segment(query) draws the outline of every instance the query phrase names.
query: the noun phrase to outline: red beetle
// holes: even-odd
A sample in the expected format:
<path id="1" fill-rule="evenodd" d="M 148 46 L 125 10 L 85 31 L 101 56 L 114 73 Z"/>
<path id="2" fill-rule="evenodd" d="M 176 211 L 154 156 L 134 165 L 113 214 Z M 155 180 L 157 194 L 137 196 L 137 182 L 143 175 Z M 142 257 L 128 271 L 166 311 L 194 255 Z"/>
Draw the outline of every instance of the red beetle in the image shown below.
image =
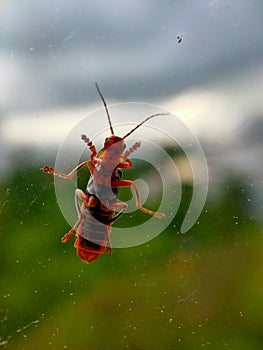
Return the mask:
<path id="1" fill-rule="evenodd" d="M 119 218 L 124 212 L 127 207 L 127 203 L 117 203 L 119 191 L 120 187 L 132 187 L 135 191 L 137 208 L 142 211 L 158 218 L 164 218 L 165 214 L 155 212 L 141 206 L 138 189 L 133 181 L 122 179 L 122 168 L 131 168 L 132 164 L 128 157 L 133 152 L 140 146 L 139 142 L 135 143 L 131 148 L 124 153 L 125 147 L 124 140 L 139 127 L 151 118 L 169 113 L 160 113 L 149 116 L 135 127 L 123 137 L 115 136 L 106 103 L 97 84 L 95 84 L 99 94 L 103 102 L 107 115 L 111 132 L 111 136 L 105 139 L 104 146 L 98 153 L 90 140 L 83 134 L 82 139 L 87 145 L 91 152 L 90 160 L 81 163 L 68 174 L 64 174 L 46 166 L 42 168 L 43 171 L 66 179 L 71 179 L 79 170 L 85 166 L 89 168 L 91 175 L 89 179 L 85 193 L 81 189 L 76 189 L 75 194 L 75 203 L 78 214 L 78 220 L 74 226 L 62 239 L 63 243 L 67 242 L 74 233 L 77 237 L 74 245 L 77 249 L 77 253 L 82 260 L 89 263 L 97 259 L 106 250 L 109 255 L 113 254 L 109 235 L 111 231 L 111 224 Z M 116 215 L 114 211 L 119 211 Z"/>

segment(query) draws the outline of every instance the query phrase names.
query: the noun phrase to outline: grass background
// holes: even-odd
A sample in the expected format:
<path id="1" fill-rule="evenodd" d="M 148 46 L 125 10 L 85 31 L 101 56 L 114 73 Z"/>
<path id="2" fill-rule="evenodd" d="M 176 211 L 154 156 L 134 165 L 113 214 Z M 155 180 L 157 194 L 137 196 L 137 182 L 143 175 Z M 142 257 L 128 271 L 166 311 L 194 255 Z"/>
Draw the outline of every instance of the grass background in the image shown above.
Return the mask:
<path id="1" fill-rule="evenodd" d="M 0 250 L 1 275 L 0 316 L 0 346 L 11 350 L 56 349 L 200 349 L 206 348 L 221 349 L 263 349 L 263 280 L 263 245 L 262 228 L 249 212 L 247 207 L 251 197 L 239 178 L 227 180 L 219 197 L 208 199 L 200 219 L 190 231 L 185 234 L 178 233 L 192 190 L 188 185 L 183 188 L 183 199 L 177 216 L 164 232 L 148 243 L 132 248 L 114 249 L 111 257 L 104 255 L 88 266 L 77 257 L 72 240 L 65 245 L 61 244 L 60 239 L 70 228 L 64 219 L 56 202 L 52 177 L 42 173 L 33 167 L 20 167 L 1 187 L 0 222 L 1 245 Z M 80 182 L 86 181 L 85 174 L 80 175 Z"/>

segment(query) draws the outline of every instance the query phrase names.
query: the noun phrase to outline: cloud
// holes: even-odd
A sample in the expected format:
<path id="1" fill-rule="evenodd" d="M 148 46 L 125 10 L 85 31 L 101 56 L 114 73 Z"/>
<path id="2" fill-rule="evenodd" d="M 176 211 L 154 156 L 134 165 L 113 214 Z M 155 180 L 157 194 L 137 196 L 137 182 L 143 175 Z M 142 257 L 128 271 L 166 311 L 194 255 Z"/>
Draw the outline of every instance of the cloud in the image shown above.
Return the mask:
<path id="1" fill-rule="evenodd" d="M 203 3 L 192 1 L 187 3 L 178 1 L 125 1 L 115 0 L 108 3 L 101 0 L 93 3 L 79 0 L 72 2 L 65 2 L 61 0 L 48 0 L 43 2 L 27 1 L 4 2 L 0 13 L 1 31 L 4 40 L 1 45 L 0 58 L 2 70 L 2 83 L 6 88 L 0 99 L 1 106 L 12 112 L 47 109 L 65 106 L 86 104 L 98 97 L 94 94 L 88 94 L 90 84 L 96 80 L 100 82 L 110 98 L 129 99 L 152 99 L 163 96 L 171 96 L 187 87 L 212 79 L 216 79 L 232 69 L 241 68 L 252 62 L 261 59 L 263 50 L 262 33 L 260 18 L 263 8 L 263 4 L 221 0 Z M 182 42 L 178 45 L 176 36 L 184 31 L 185 35 Z"/>

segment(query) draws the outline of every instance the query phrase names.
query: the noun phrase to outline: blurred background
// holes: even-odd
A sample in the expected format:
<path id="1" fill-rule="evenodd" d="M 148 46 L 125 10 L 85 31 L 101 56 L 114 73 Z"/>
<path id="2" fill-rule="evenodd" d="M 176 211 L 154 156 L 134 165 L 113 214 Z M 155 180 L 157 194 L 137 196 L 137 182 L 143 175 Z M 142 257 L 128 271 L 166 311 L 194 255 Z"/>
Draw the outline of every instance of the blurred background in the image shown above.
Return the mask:
<path id="1" fill-rule="evenodd" d="M 0 70 L 1 82 L 0 105 L 0 248 L 1 275 L 0 314 L 0 346 L 12 349 L 194 349 L 262 349 L 263 343 L 263 239 L 262 235 L 263 185 L 262 162 L 263 130 L 263 3 L 259 0 L 247 2 L 234 0 L 180 1 L 173 0 L 90 2 L 79 0 L 65 2 L 61 0 L 13 0 L 0 3 Z M 55 195 L 53 178 L 38 171 L 43 164 L 54 165 L 59 146 L 71 129 L 86 116 L 102 106 L 93 82 L 98 82 L 108 103 L 137 102 L 149 103 L 175 114 L 196 136 L 204 149 L 209 169 L 209 193 L 203 212 L 192 229 L 183 234 L 179 231 L 193 191 L 191 181 L 185 177 L 182 186 L 182 198 L 178 212 L 170 225 L 158 237 L 137 247 L 114 250 L 112 257 L 104 256 L 89 266 L 78 259 L 72 241 L 63 247 L 59 240 L 70 228 L 59 209 Z M 91 137 L 107 125 L 103 114 L 83 132 Z M 148 172 L 144 167 L 136 166 L 124 175 L 131 179 Z M 124 113 L 122 118 L 112 116 L 113 123 L 131 122 L 134 118 Z M 89 173 L 84 171 L 79 174 L 79 187 L 84 189 Z M 146 206 L 152 208 L 155 204 L 154 197 Z"/>

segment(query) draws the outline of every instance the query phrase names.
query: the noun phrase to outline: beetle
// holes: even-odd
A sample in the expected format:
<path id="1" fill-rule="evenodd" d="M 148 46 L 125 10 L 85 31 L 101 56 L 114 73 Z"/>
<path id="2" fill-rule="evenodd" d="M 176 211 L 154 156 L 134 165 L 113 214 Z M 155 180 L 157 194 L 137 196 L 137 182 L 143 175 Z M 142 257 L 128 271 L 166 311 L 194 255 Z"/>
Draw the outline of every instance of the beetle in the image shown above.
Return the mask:
<path id="1" fill-rule="evenodd" d="M 136 207 L 140 210 L 150 215 L 160 218 L 165 217 L 165 214 L 155 212 L 142 207 L 137 187 L 133 181 L 123 179 L 121 169 L 127 169 L 132 167 L 132 163 L 128 157 L 140 147 L 141 143 L 137 142 L 129 149 L 124 152 L 126 147 L 124 140 L 143 124 L 150 119 L 162 115 L 166 115 L 169 113 L 159 113 L 149 116 L 136 126 L 123 137 L 118 137 L 114 133 L 107 105 L 97 83 L 95 83 L 96 88 L 105 108 L 111 133 L 111 136 L 106 138 L 102 149 L 98 152 L 90 139 L 85 135 L 80 136 L 90 149 L 91 153 L 90 160 L 82 162 L 68 174 L 61 173 L 52 168 L 44 165 L 41 169 L 45 172 L 66 179 L 70 179 L 74 177 L 80 169 L 85 166 L 89 167 L 90 175 L 85 193 L 79 189 L 75 189 L 75 204 L 78 216 L 78 220 L 72 229 L 62 237 L 62 242 L 66 243 L 75 233 L 77 238 L 74 245 L 77 249 L 77 254 L 84 262 L 89 263 L 95 261 L 106 250 L 109 255 L 113 253 L 109 235 L 111 231 L 111 225 L 124 213 L 128 206 L 125 202 L 117 202 L 120 187 L 133 187 L 136 197 Z M 115 214 L 116 210 L 119 213 Z"/>

